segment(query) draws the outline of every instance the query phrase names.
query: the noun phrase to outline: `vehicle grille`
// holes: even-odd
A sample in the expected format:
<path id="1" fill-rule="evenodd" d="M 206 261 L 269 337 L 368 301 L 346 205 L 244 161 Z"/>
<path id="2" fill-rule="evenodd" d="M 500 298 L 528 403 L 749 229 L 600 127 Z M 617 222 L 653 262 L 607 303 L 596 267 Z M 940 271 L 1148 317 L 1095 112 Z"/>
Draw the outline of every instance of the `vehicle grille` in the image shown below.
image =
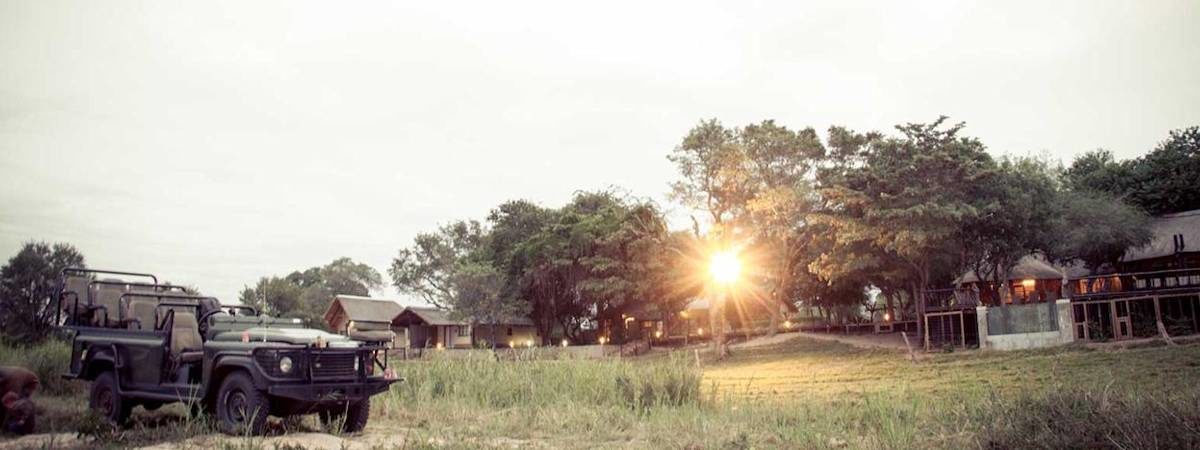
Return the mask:
<path id="1" fill-rule="evenodd" d="M 353 352 L 311 352 L 310 357 L 312 374 L 313 378 L 320 379 L 337 379 L 356 378 L 355 362 L 357 358 L 357 354 Z"/>

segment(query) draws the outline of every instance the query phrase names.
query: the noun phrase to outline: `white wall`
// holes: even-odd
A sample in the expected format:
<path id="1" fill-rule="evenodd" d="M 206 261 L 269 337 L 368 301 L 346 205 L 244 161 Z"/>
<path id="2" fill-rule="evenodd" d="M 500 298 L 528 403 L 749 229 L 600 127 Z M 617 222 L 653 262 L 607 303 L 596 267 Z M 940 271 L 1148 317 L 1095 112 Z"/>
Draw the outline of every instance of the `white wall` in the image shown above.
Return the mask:
<path id="1" fill-rule="evenodd" d="M 1056 303 L 1059 330 L 1039 332 L 996 335 L 988 335 L 987 330 L 989 308 L 982 306 L 976 308 L 981 349 L 1013 350 L 1048 347 L 1067 344 L 1073 342 L 1075 338 L 1073 329 L 1070 300 L 1066 299 L 1058 299 Z"/>

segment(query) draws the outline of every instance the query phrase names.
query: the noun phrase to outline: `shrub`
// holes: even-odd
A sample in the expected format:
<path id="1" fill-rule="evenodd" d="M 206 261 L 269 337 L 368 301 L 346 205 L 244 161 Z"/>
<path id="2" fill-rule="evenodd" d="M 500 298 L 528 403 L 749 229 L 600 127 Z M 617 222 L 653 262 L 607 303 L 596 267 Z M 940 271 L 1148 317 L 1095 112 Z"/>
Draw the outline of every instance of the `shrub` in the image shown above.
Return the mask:
<path id="1" fill-rule="evenodd" d="M 40 343 L 27 347 L 10 346 L 6 343 L 0 345 L 0 365 L 24 367 L 34 372 L 39 378 L 42 393 L 53 395 L 64 395 L 76 393 L 79 389 L 75 384 L 60 377 L 66 370 L 69 363 L 71 351 L 70 342 L 58 339 L 48 339 Z"/>

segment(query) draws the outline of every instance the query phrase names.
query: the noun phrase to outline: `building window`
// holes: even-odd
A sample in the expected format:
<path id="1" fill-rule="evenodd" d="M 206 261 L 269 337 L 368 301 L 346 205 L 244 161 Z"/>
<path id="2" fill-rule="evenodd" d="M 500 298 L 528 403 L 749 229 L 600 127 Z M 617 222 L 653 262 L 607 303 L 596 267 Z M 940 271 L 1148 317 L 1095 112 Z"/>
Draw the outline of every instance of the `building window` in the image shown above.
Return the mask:
<path id="1" fill-rule="evenodd" d="M 457 331 L 457 336 L 460 337 L 467 337 L 471 334 L 469 333 L 470 329 L 469 326 L 458 326 L 456 327 Z"/>
<path id="2" fill-rule="evenodd" d="M 507 327 L 507 336 L 512 336 L 513 334 L 513 328 L 511 327 Z"/>
<path id="3" fill-rule="evenodd" d="M 1147 285 L 1146 280 L 1144 279 L 1136 279 L 1135 284 L 1137 289 L 1145 289 Z"/>

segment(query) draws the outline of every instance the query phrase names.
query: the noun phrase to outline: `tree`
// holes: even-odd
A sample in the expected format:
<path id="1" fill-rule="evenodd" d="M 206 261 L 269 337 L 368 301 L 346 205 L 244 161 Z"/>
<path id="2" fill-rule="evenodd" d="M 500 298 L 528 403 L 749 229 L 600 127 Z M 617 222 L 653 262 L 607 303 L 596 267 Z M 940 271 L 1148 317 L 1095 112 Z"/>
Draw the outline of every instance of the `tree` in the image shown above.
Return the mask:
<path id="1" fill-rule="evenodd" d="M 1063 171 L 1062 178 L 1064 186 L 1070 190 L 1078 192 L 1090 191 L 1107 193 L 1120 196 L 1129 191 L 1132 178 L 1129 165 L 1118 162 L 1110 151 L 1102 149 L 1097 149 L 1077 156 L 1070 167 Z"/>
<path id="2" fill-rule="evenodd" d="M 924 293 L 938 278 L 951 272 L 960 258 L 961 240 L 961 224 L 973 220 L 980 213 L 974 201 L 981 178 L 987 175 L 993 163 L 981 142 L 972 138 L 959 136 L 963 123 L 944 128 L 945 116 L 929 124 L 907 124 L 896 127 L 902 136 L 882 138 L 834 129 L 831 134 L 833 164 L 821 173 L 824 179 L 820 191 L 824 202 L 820 212 L 811 217 L 830 230 L 834 244 L 838 247 L 852 249 L 875 249 L 897 263 L 907 274 L 919 314 L 923 314 L 925 305 Z M 873 259 L 874 251 L 862 251 L 860 255 Z"/>
<path id="3" fill-rule="evenodd" d="M 485 233 L 479 222 L 473 220 L 457 222 L 440 227 L 436 233 L 422 233 L 417 235 L 411 247 L 400 250 L 398 256 L 394 258 L 389 272 L 394 286 L 403 293 L 416 295 L 435 307 L 446 309 L 452 304 L 455 296 L 451 279 L 460 263 L 483 248 Z"/>
<path id="4" fill-rule="evenodd" d="M 284 277 L 273 276 L 260 278 L 253 288 L 246 286 L 238 296 L 242 304 L 253 306 L 265 313 L 278 316 L 287 316 L 303 319 L 310 327 L 325 328 L 323 315 L 332 297 L 339 294 L 366 296 L 372 291 L 382 287 L 382 277 L 376 270 L 365 264 L 355 262 L 349 258 L 341 257 L 324 266 L 314 267 L 301 271 L 295 271 Z"/>
<path id="5" fill-rule="evenodd" d="M 620 197 L 611 192 L 578 192 L 571 202 L 553 215 L 554 220 L 520 243 L 513 254 L 522 265 L 521 290 L 531 303 L 532 318 L 545 339 L 553 326 L 559 327 L 567 337 L 574 340 L 585 324 L 593 319 L 618 324 L 620 315 L 641 304 L 672 298 L 669 293 L 655 290 L 663 287 L 654 282 L 665 269 L 661 259 L 662 246 L 667 235 L 665 221 L 652 203 Z"/>
<path id="6" fill-rule="evenodd" d="M 496 325 L 506 319 L 527 315 L 529 311 L 529 305 L 521 299 L 502 295 L 505 282 L 501 273 L 489 264 L 480 262 L 468 262 L 458 266 L 451 278 L 454 293 L 451 316 L 455 318 L 468 320 L 473 327 L 481 323 L 489 324 L 492 335 L 490 341 L 494 349 L 496 341 Z"/>
<path id="7" fill-rule="evenodd" d="M 1131 206 L 1109 194 L 1089 191 L 1067 191 L 1060 195 L 1058 208 L 1061 219 L 1056 226 L 1054 245 L 1048 249 L 1049 255 L 1055 260 L 1066 263 L 1081 262 L 1087 269 L 1095 271 L 1106 265 L 1115 266 L 1128 249 L 1147 244 L 1153 238 L 1149 226 L 1149 217 L 1139 209 Z"/>
<path id="8" fill-rule="evenodd" d="M 290 315 L 304 315 L 306 308 L 302 308 L 301 296 L 303 288 L 293 281 L 286 278 L 272 276 L 260 278 L 254 287 L 245 286 L 239 294 L 239 300 L 242 304 L 254 307 L 263 313 L 277 316 Z"/>
<path id="9" fill-rule="evenodd" d="M 989 282 L 995 289 L 993 297 L 999 300 L 1002 309 L 1007 308 L 1011 295 L 1008 285 L 1009 274 L 1022 258 L 1035 253 L 1046 253 L 1058 238 L 1055 223 L 1059 214 L 1059 194 L 1058 175 L 1043 161 L 1031 158 L 1004 158 L 996 169 L 979 177 L 977 182 L 978 188 L 974 202 L 977 213 L 963 224 L 963 235 L 961 239 L 964 243 L 963 264 L 973 270 L 978 279 Z"/>
<path id="10" fill-rule="evenodd" d="M 1064 182 L 1070 190 L 1077 192 L 1091 191 L 1104 193 L 1123 199 L 1153 215 L 1158 215 L 1200 209 L 1200 185 L 1195 182 L 1196 174 L 1200 172 L 1200 126 L 1170 132 L 1169 137 L 1146 155 L 1133 160 L 1116 161 L 1110 151 L 1100 150 L 1086 153 L 1076 158 L 1063 175 Z"/>
<path id="11" fill-rule="evenodd" d="M 718 121 L 711 119 L 700 123 L 690 131 L 667 158 L 677 166 L 681 179 L 671 184 L 671 197 L 695 211 L 706 213 L 710 229 L 706 239 L 710 248 L 727 251 L 737 246 L 738 223 L 745 220 L 745 209 L 752 195 L 754 181 L 748 169 L 749 162 L 746 153 L 737 141 L 734 131 L 726 128 Z M 713 332 L 711 343 L 714 352 L 719 359 L 728 355 L 728 349 L 725 340 L 726 323 L 724 311 L 726 292 L 712 292 L 710 304 L 710 328 Z M 699 221 L 693 216 L 694 228 L 697 238 L 701 238 Z"/>
<path id="12" fill-rule="evenodd" d="M 0 323 L 3 327 L 3 335 L 12 342 L 31 343 L 38 342 L 48 336 L 56 315 L 56 302 L 54 297 L 61 270 L 70 267 L 84 267 L 84 258 L 72 245 L 65 243 L 50 244 L 30 241 L 25 243 L 19 251 L 0 270 Z"/>
<path id="13" fill-rule="evenodd" d="M 341 294 L 363 296 L 368 296 L 372 290 L 377 290 L 383 287 L 382 277 L 375 269 L 363 263 L 357 263 L 346 256 L 335 260 L 319 269 L 319 279 L 326 289 L 335 294 Z"/>
<path id="14" fill-rule="evenodd" d="M 754 182 L 754 191 L 747 203 L 746 208 L 755 238 L 757 253 L 764 254 L 764 266 L 774 268 L 762 274 L 771 286 L 766 299 L 754 294 L 768 311 L 771 319 L 769 335 L 774 335 L 779 325 L 779 306 L 792 303 L 794 293 L 793 285 L 805 264 L 802 257 L 806 217 L 816 204 L 811 179 L 815 165 L 825 156 L 825 149 L 813 128 L 794 131 L 769 121 L 747 126 L 738 132 L 738 138 L 749 160 L 750 175 Z"/>
<path id="15" fill-rule="evenodd" d="M 1200 183 L 1196 182 L 1197 174 L 1200 174 L 1200 127 L 1192 127 L 1187 129 L 1172 131 L 1168 139 L 1160 144 L 1151 152 L 1133 162 L 1130 169 L 1133 181 L 1129 193 L 1130 201 L 1151 214 L 1156 215 L 1200 209 Z"/>

